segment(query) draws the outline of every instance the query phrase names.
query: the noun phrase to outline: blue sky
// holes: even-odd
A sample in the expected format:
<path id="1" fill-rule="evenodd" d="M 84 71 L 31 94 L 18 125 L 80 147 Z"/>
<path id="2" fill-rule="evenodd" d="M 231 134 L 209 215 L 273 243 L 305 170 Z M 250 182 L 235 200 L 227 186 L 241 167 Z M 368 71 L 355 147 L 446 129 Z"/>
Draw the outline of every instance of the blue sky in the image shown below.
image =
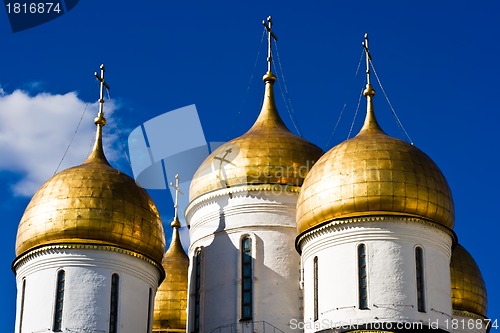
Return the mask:
<path id="1" fill-rule="evenodd" d="M 416 146 L 428 154 L 443 171 L 452 189 L 456 210 L 455 230 L 461 242 L 476 259 L 486 281 L 489 301 L 488 317 L 495 319 L 500 316 L 500 288 L 496 282 L 497 243 L 500 227 L 496 219 L 500 182 L 498 178 L 498 80 L 500 70 L 496 58 L 500 51 L 498 40 L 500 5 L 495 1 L 319 1 L 315 2 L 153 1 L 108 1 L 86 0 L 58 19 L 25 31 L 12 34 L 5 11 L 0 9 L 0 38 L 3 50 L 0 65 L 0 208 L 5 229 L 1 236 L 0 283 L 3 287 L 0 318 L 2 332 L 14 331 L 16 282 L 11 269 L 17 225 L 33 191 L 54 173 L 85 109 L 85 114 L 76 136 L 62 164 L 62 168 L 83 162 L 93 139 L 98 84 L 93 75 L 101 63 L 106 63 L 106 79 L 111 86 L 107 117 L 110 125 L 105 128 L 109 158 L 115 166 L 131 174 L 125 155 L 128 133 L 145 121 L 171 110 L 192 104 L 196 105 L 207 141 L 226 141 L 244 133 L 256 118 L 262 101 L 263 85 L 260 79 L 266 70 L 262 20 L 272 14 L 278 41 L 279 58 L 293 112 L 304 137 L 326 150 L 346 139 L 354 118 L 353 135 L 360 129 L 364 111 L 363 103 L 354 119 L 360 91 L 364 84 L 363 68 L 355 75 L 362 51 L 361 43 L 365 32 L 370 34 L 370 47 L 376 71 L 398 116 Z M 387 134 L 404 139 L 381 90 L 374 79 L 376 115 Z M 167 191 L 151 191 L 167 226 L 173 213 L 172 204 Z M 278 108 L 289 129 L 294 129 L 279 89 L 276 89 Z M 335 132 L 331 135 L 345 103 L 345 109 Z M 276 70 L 283 89 L 281 72 Z"/>

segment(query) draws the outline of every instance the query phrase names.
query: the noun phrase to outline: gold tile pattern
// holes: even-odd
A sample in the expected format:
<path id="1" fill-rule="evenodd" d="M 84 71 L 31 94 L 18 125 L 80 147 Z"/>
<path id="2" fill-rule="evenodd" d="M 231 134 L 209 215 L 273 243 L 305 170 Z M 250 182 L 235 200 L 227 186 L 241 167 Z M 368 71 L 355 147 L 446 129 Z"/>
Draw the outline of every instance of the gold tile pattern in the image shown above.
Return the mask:
<path id="1" fill-rule="evenodd" d="M 265 91 L 263 106 L 256 122 L 245 134 L 224 144 L 214 151 L 201 165 L 193 178 L 190 189 L 190 201 L 208 192 L 218 189 L 250 184 L 277 184 L 301 186 L 308 171 L 323 153 L 319 147 L 291 133 L 285 125 L 279 115 L 275 104 L 273 87 L 276 77 L 269 72 L 264 75 Z"/>
<path id="2" fill-rule="evenodd" d="M 166 273 L 166 277 L 160 285 L 155 297 L 154 310 L 153 332 L 185 332 L 186 328 L 187 315 L 186 311 L 187 307 L 188 287 L 188 272 L 189 260 L 182 247 L 179 237 L 178 227 L 174 227 L 170 246 L 163 258 L 162 264 Z"/>
<path id="3" fill-rule="evenodd" d="M 19 224 L 16 241 L 16 255 L 19 256 L 30 250 L 44 245 L 69 243 L 76 244 L 100 244 L 116 246 L 145 255 L 160 264 L 164 253 L 165 241 L 163 226 L 156 206 L 145 190 L 137 185 L 131 177 L 111 167 L 105 158 L 102 147 L 101 128 L 98 123 L 97 136 L 93 151 L 83 164 L 60 172 L 47 181 L 35 194 L 28 205 Z"/>
<path id="4" fill-rule="evenodd" d="M 468 251 L 462 245 L 457 244 L 453 250 L 450 267 L 451 277 L 451 284 L 452 304 L 453 310 L 464 311 L 485 317 L 487 310 L 487 296 L 485 284 L 481 273 L 475 261 Z"/>
<path id="5" fill-rule="evenodd" d="M 451 229 L 454 223 L 454 207 L 451 192 L 444 176 L 435 163 L 422 151 L 410 144 L 385 134 L 377 123 L 369 95 L 368 110 L 364 126 L 355 137 L 339 144 L 323 155 L 316 163 L 307 176 L 302 187 L 297 206 L 297 222 L 299 234 L 322 223 L 336 219 L 374 215 L 399 215 L 422 218 L 433 221 Z"/>

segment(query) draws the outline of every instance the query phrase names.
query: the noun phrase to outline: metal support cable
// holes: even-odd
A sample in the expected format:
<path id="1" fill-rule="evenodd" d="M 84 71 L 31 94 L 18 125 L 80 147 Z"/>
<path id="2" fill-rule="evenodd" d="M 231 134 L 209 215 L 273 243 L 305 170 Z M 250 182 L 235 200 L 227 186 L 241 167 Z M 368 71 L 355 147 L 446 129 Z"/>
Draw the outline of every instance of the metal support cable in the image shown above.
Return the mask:
<path id="1" fill-rule="evenodd" d="M 344 102 L 343 106 L 336 123 L 334 128 L 330 135 L 325 147 L 326 149 L 329 146 L 334 134 L 336 131 L 340 122 L 344 112 L 347 105 L 347 101 L 345 102 Z M 355 81 L 359 72 L 359 71 L 362 61 L 364 54 L 364 50 L 362 50 L 358 64 L 355 73 L 353 80 L 353 85 Z M 347 92 L 346 100 L 348 100 L 349 99 L 353 89 L 349 89 L 348 94 Z M 359 109 L 360 98 L 358 101 L 358 107 Z"/>
<path id="2" fill-rule="evenodd" d="M 84 109 L 76 127 L 76 128 L 64 153 L 53 175 L 55 175 L 58 171 L 64 159 L 68 152 L 77 133 L 81 123 L 83 119 L 89 103 L 86 103 Z"/>
<path id="3" fill-rule="evenodd" d="M 302 134 L 298 123 L 296 120 L 295 112 L 294 112 L 290 97 L 286 83 L 278 49 L 278 44 L 279 43 L 275 42 L 275 46 L 278 62 L 280 74 L 283 82 L 283 87 L 287 97 L 286 99 L 282 89 L 281 88 L 280 80 L 279 82 L 278 80 L 278 85 L 280 89 L 285 105 L 293 125 L 299 136 L 302 137 Z M 273 58 L 273 62 L 274 64 L 274 60 Z M 276 69 L 276 64 L 275 67 Z"/>
<path id="4" fill-rule="evenodd" d="M 399 118 L 396 113 L 385 91 L 374 66 L 373 61 L 370 60 L 371 68 L 372 68 L 378 83 L 388 103 L 393 115 L 395 118 L 398 125 L 404 133 L 411 144 L 412 145 L 414 144 L 412 140 L 408 134 Z"/>
<path id="5" fill-rule="evenodd" d="M 357 106 L 356 108 L 354 117 L 352 122 L 351 125 L 347 138 L 348 139 L 350 138 L 355 121 L 356 120 L 360 105 L 361 100 L 363 95 L 364 88 L 362 88 L 360 92 L 360 94 L 358 100 Z"/>

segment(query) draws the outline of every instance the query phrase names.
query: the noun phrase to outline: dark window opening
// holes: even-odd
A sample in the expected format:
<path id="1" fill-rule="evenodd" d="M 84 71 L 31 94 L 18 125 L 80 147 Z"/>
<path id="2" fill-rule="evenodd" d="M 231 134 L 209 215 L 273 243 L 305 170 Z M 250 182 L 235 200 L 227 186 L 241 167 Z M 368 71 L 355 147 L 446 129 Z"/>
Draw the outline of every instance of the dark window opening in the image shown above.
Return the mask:
<path id="1" fill-rule="evenodd" d="M 358 278 L 359 300 L 359 309 L 368 309 L 368 303 L 367 280 L 367 270 L 366 251 L 366 247 L 363 243 L 358 246 Z"/>
<path id="2" fill-rule="evenodd" d="M 417 296 L 417 307 L 419 312 L 426 312 L 425 307 L 425 301 L 424 270 L 423 255 L 423 251 L 421 247 L 417 247 L 415 250 L 416 264 L 416 274 Z"/>
<path id="3" fill-rule="evenodd" d="M 65 270 L 59 270 L 57 277 L 56 295 L 54 311 L 53 331 L 58 332 L 62 331 L 63 307 L 64 298 L 65 282 Z"/>
<path id="4" fill-rule="evenodd" d="M 194 258 L 195 268 L 195 280 L 194 293 L 195 291 L 194 300 L 194 328 L 193 332 L 198 333 L 200 330 L 200 319 L 201 285 L 201 250 L 198 249 L 196 253 Z"/>
<path id="5" fill-rule="evenodd" d="M 253 283 L 252 260 L 252 242 L 250 237 L 246 237 L 242 239 L 241 246 L 242 277 L 241 302 L 241 320 L 251 320 L 253 316 L 252 311 L 253 295 Z"/>
<path id="6" fill-rule="evenodd" d="M 117 331 L 118 308 L 118 302 L 119 282 L 119 278 L 118 274 L 113 274 L 112 277 L 111 282 L 111 286 L 110 309 L 109 332 L 110 333 L 116 333 Z"/>
<path id="7" fill-rule="evenodd" d="M 318 257 L 316 256 L 313 261 L 313 273 L 314 293 L 314 321 L 317 321 L 319 317 L 318 312 L 318 295 L 319 297 L 318 288 Z"/>

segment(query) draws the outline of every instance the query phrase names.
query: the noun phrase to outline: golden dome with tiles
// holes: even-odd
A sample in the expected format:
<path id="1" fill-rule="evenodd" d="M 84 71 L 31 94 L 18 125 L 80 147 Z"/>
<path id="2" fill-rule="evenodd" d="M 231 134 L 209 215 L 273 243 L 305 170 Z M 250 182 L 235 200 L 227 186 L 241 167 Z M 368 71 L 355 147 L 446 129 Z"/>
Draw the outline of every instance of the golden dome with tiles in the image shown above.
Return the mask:
<path id="1" fill-rule="evenodd" d="M 308 171 L 323 153 L 319 147 L 291 133 L 283 122 L 278 113 L 274 99 L 273 86 L 276 78 L 270 71 L 262 78 L 265 83 L 265 92 L 263 105 L 260 114 L 252 127 L 243 135 L 224 144 L 215 150 L 201 165 L 194 176 L 190 188 L 189 195 L 191 200 L 211 191 L 243 185 L 253 185 L 268 184 L 289 185 L 295 187 L 300 187 Z"/>
<path id="2" fill-rule="evenodd" d="M 359 133 L 353 138 L 339 144 L 326 153 L 318 160 L 305 179 L 299 197 L 297 207 L 297 222 L 298 232 L 302 233 L 326 222 L 355 217 L 394 215 L 419 218 L 437 223 L 452 230 L 454 222 L 454 207 L 451 192 L 445 177 L 435 163 L 423 152 L 411 144 L 385 134 L 378 124 L 373 111 L 372 98 L 375 92 L 369 83 L 365 92 L 368 102 L 365 122 Z"/>
<path id="3" fill-rule="evenodd" d="M 458 243 L 453 250 L 450 267 L 451 277 L 452 308 L 456 312 L 464 312 L 485 317 L 487 310 L 487 296 L 485 284 L 481 273 L 475 261 L 469 252 Z"/>
<path id="4" fill-rule="evenodd" d="M 134 179 L 110 166 L 103 152 L 101 133 L 105 120 L 102 116 L 95 119 L 97 127 L 96 141 L 91 154 L 83 164 L 60 172 L 47 181 L 35 194 L 29 203 L 18 226 L 16 242 L 16 255 L 19 256 L 29 251 L 45 245 L 64 244 L 91 244 L 117 247 L 143 255 L 161 264 L 165 246 L 165 238 L 162 223 L 156 206 L 145 190 L 137 185 Z"/>
<path id="5" fill-rule="evenodd" d="M 167 276 L 160 285 L 155 297 L 154 310 L 153 332 L 186 332 L 187 313 L 186 313 L 188 293 L 188 273 L 189 259 L 183 249 L 180 241 L 178 228 L 181 226 L 177 218 L 172 223 L 173 230 L 171 243 L 163 258 L 162 264 Z"/>

